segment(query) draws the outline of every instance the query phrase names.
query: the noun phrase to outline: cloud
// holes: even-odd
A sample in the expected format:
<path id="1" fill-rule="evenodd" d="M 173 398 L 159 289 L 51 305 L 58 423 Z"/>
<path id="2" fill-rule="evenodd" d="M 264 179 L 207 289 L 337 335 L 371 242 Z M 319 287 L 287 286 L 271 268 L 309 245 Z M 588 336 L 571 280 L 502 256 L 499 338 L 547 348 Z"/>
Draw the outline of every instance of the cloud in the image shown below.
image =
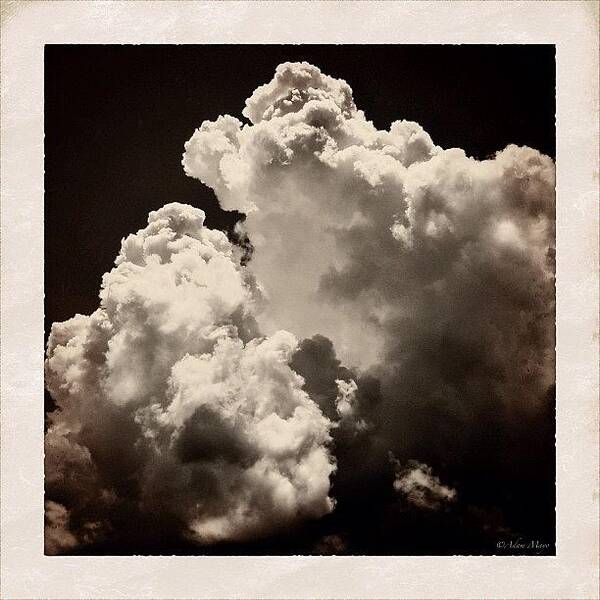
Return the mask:
<path id="1" fill-rule="evenodd" d="M 45 502 L 45 538 L 44 542 L 45 550 L 45 554 L 50 555 L 58 554 L 65 550 L 69 550 L 78 545 L 78 541 L 68 528 L 68 521 L 69 519 L 68 512 L 63 505 L 50 501 Z"/>
<path id="2" fill-rule="evenodd" d="M 148 226 L 124 239 L 113 270 L 104 275 L 98 311 L 53 325 L 48 344 L 46 365 L 47 385 L 59 409 L 49 415 L 49 427 L 46 436 L 47 552 L 54 553 L 122 533 L 124 528 L 177 531 L 199 543 L 257 538 L 308 518 L 317 518 L 332 510 L 329 478 L 336 465 L 329 449 L 331 423 L 303 389 L 303 379 L 288 366 L 298 344 L 293 334 L 281 330 L 268 337 L 257 336 L 254 314 L 261 301 L 259 289 L 236 259 L 236 252 L 223 233 L 203 227 L 204 212 L 188 205 L 170 204 L 149 215 Z"/>
<path id="3" fill-rule="evenodd" d="M 445 504 L 454 502 L 456 498 L 456 490 L 442 484 L 439 478 L 433 474 L 432 468 L 425 464 L 417 461 L 409 461 L 405 466 L 395 460 L 391 454 L 390 459 L 396 468 L 396 475 L 393 485 L 394 489 L 405 498 L 408 503 L 419 508 L 429 510 L 439 510 Z"/>
<path id="4" fill-rule="evenodd" d="M 378 380 L 366 374 L 360 374 L 342 365 L 336 354 L 333 344 L 330 339 L 318 334 L 310 338 L 302 340 L 292 358 L 290 365 L 304 379 L 304 388 L 335 425 L 333 435 L 339 444 L 341 436 L 371 429 L 375 427 L 373 409 L 381 399 L 380 385 Z"/>
<path id="5" fill-rule="evenodd" d="M 356 382 L 352 379 L 348 381 L 337 379 L 335 382 L 338 388 L 338 394 L 336 398 L 336 408 L 341 418 L 351 415 L 354 411 L 354 406 L 356 399 L 356 393 L 358 389 Z"/>
<path id="6" fill-rule="evenodd" d="M 245 113 L 254 122 L 248 126 L 228 115 L 202 125 L 187 143 L 183 163 L 187 174 L 201 179 L 214 188 L 223 208 L 247 212 L 244 228 L 255 248 L 250 267 L 264 288 L 270 303 L 259 319 L 267 332 L 284 326 L 304 338 L 319 333 L 331 339 L 344 362 L 364 368 L 382 361 L 389 345 L 391 323 L 403 318 L 418 319 L 420 296 L 470 290 L 468 276 L 481 282 L 488 270 L 491 288 L 498 287 L 508 302 L 522 302 L 537 287 L 551 288 L 552 273 L 547 254 L 553 238 L 554 167 L 552 161 L 534 150 L 510 146 L 490 161 L 471 160 L 460 149 L 441 150 L 415 122 L 395 121 L 388 131 L 378 131 L 355 106 L 347 83 L 324 76 L 319 69 L 305 63 L 287 63 L 279 67 L 272 82 L 259 88 L 247 102 Z M 505 278 L 491 277 L 499 266 Z M 474 304 L 483 297 L 470 291 Z M 212 143 L 214 137 L 227 139 L 221 144 Z M 533 285 L 524 289 L 524 283 L 533 279 Z"/>
<path id="7" fill-rule="evenodd" d="M 554 278 L 555 170 L 553 160 L 531 148 L 510 145 L 482 161 L 466 155 L 461 148 L 439 148 L 418 123 L 398 119 L 386 130 L 378 130 L 357 107 L 347 82 L 332 79 L 308 63 L 280 64 L 272 81 L 258 88 L 246 103 L 247 124 L 228 116 L 204 122 L 185 145 L 184 172 L 212 186 L 224 210 L 236 209 L 247 214 L 240 228 L 252 243 L 253 253 L 247 267 L 260 283 L 266 299 L 265 309 L 256 319 L 267 334 L 283 327 L 304 339 L 329 338 L 339 360 L 352 371 L 329 380 L 327 416 L 336 420 L 335 382 L 369 376 L 378 383 L 381 401 L 374 403 L 364 421 L 378 424 L 368 439 L 379 448 L 376 470 L 384 476 L 389 450 L 403 462 L 420 455 L 427 464 L 442 464 L 453 480 L 486 481 L 486 485 L 467 484 L 464 495 L 475 503 L 495 503 L 518 521 L 534 503 L 551 505 L 548 495 L 553 486 Z M 516 498 L 527 485 L 526 500 Z M 352 403 L 342 399 L 343 411 Z"/>
<path id="8" fill-rule="evenodd" d="M 322 300 L 322 288 L 330 269 L 342 269 L 352 256 L 353 236 L 365 234 L 371 236 L 372 225 L 386 218 L 386 237 L 392 238 L 389 229 L 397 212 L 403 207 L 401 174 L 408 165 L 427 159 L 438 151 L 422 128 L 415 123 L 403 121 L 394 122 L 389 132 L 378 131 L 354 105 L 348 84 L 323 75 L 317 68 L 305 63 L 286 63 L 278 68 L 275 78 L 271 83 L 258 89 L 248 102 L 245 113 L 254 123 L 244 126 L 235 118 L 226 115 L 213 122 L 205 121 L 186 144 L 183 163 L 186 174 L 200 179 L 215 190 L 222 207 L 227 210 L 235 209 L 247 214 L 243 227 L 254 247 L 251 268 L 266 290 L 270 303 L 258 319 L 265 331 L 273 331 L 286 322 L 301 338 L 321 334 L 333 340 L 346 363 L 364 366 L 377 357 L 381 343 L 378 324 L 356 304 L 346 302 L 342 312 Z M 356 341 L 367 336 L 371 341 L 368 348 L 356 349 Z"/>
<path id="9" fill-rule="evenodd" d="M 252 540 L 328 514 L 341 528 L 345 550 L 368 547 L 374 530 L 391 545 L 411 526 L 398 511 L 398 492 L 412 505 L 432 509 L 451 503 L 478 507 L 508 528 L 540 532 L 553 519 L 554 245 L 554 165 L 551 159 L 528 147 L 510 146 L 481 161 L 456 148 L 441 149 L 419 124 L 401 119 L 379 131 L 356 105 L 349 85 L 304 62 L 280 64 L 272 81 L 256 88 L 242 112 L 249 124 L 227 114 L 201 124 L 185 144 L 183 170 L 213 189 L 223 209 L 244 212 L 232 245 L 223 233 L 205 228 L 203 211 L 175 203 L 150 214 L 147 228 L 125 238 L 113 269 L 104 276 L 98 311 L 54 325 L 47 345 L 47 386 L 57 404 L 46 438 L 46 486 L 49 500 L 65 509 L 53 520 L 80 543 L 139 530 L 151 537 L 177 531 L 198 543 Z M 418 525 L 440 532 L 439 510 L 428 510 Z M 308 544 L 312 549 L 333 532 L 329 530 Z M 456 481 L 460 496 L 441 481 Z"/>

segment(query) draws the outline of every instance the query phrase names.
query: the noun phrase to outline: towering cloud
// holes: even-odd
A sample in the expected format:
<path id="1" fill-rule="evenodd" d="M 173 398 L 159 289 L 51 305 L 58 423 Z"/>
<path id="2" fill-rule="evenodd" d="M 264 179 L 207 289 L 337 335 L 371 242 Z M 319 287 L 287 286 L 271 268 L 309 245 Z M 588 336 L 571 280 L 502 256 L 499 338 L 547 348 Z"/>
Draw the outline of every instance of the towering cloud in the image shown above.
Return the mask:
<path id="1" fill-rule="evenodd" d="M 150 215 L 148 227 L 125 239 L 113 270 L 104 276 L 99 309 L 89 317 L 79 316 L 54 326 L 48 343 L 47 382 L 57 405 L 46 439 L 49 550 L 66 549 L 124 530 L 132 513 L 152 531 L 178 531 L 203 544 L 221 540 L 251 540 L 327 514 L 327 527 L 307 547 L 372 553 L 371 533 L 393 550 L 409 515 L 439 519 L 444 505 L 460 525 L 494 519 L 496 530 L 548 527 L 553 506 L 554 256 L 554 163 L 534 149 L 511 145 L 486 160 L 474 160 L 459 149 L 438 148 L 418 123 L 395 120 L 387 131 L 378 130 L 356 106 L 349 85 L 304 62 L 280 64 L 272 81 L 255 89 L 242 112 L 249 124 L 227 115 L 202 123 L 185 145 L 184 171 L 213 188 L 223 210 L 238 210 L 246 216 L 237 226 L 238 245 L 203 225 L 204 213 L 189 206 L 171 204 Z M 539 524 L 525 522 L 523 507 L 543 503 Z"/>
<path id="2" fill-rule="evenodd" d="M 502 511 L 517 517 L 521 507 L 542 500 L 552 507 L 553 466 L 554 296 L 554 162 L 532 148 L 510 145 L 486 160 L 475 160 L 458 148 L 440 149 L 416 122 L 394 121 L 388 131 L 378 131 L 356 106 L 347 82 L 330 78 L 308 63 L 280 64 L 272 81 L 258 88 L 247 101 L 243 113 L 252 123 L 244 124 L 230 116 L 204 122 L 185 145 L 184 170 L 213 188 L 223 208 L 246 213 L 242 227 L 255 248 L 248 268 L 261 283 L 268 302 L 258 321 L 267 333 L 283 326 L 302 338 L 320 334 L 330 339 L 341 362 L 378 381 L 383 401 L 373 403 L 370 418 L 377 424 L 370 437 L 403 461 L 416 459 L 470 481 L 465 497 L 478 502 L 502 504 Z M 337 406 L 344 412 L 351 411 L 351 390 L 345 383 Z M 389 477 L 386 451 L 380 455 L 380 471 Z M 339 479 L 345 476 L 338 447 Z M 355 463 L 349 477 L 361 472 Z"/>
<path id="3" fill-rule="evenodd" d="M 260 297 L 255 284 L 236 259 L 235 250 L 222 233 L 203 227 L 204 212 L 189 206 L 172 203 L 150 214 L 146 228 L 124 239 L 114 269 L 103 277 L 100 308 L 89 317 L 78 315 L 66 322 L 54 324 L 48 344 L 47 385 L 59 409 L 50 415 L 50 426 L 46 436 L 47 552 L 53 553 L 117 534 L 124 527 L 177 531 L 201 543 L 259 537 L 306 518 L 319 517 L 333 509 L 329 489 L 334 463 L 328 449 L 330 423 L 302 388 L 303 379 L 288 366 L 298 343 L 292 334 L 280 330 L 268 338 L 257 337 L 253 314 Z"/>

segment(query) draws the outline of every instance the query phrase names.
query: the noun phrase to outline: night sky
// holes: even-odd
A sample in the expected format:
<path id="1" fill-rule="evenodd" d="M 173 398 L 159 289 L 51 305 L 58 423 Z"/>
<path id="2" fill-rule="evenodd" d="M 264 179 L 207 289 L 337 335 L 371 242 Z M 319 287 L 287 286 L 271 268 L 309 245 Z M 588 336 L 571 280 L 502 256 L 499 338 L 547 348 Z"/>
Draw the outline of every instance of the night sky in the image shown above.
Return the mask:
<path id="1" fill-rule="evenodd" d="M 244 101 L 259 84 L 270 81 L 277 65 L 286 61 L 308 61 L 333 77 L 345 79 L 352 88 L 356 104 L 379 129 L 387 129 L 394 119 L 417 121 L 442 148 L 460 147 L 477 159 L 489 158 L 510 143 L 529 146 L 555 158 L 555 55 L 553 46 L 404 46 L 320 45 L 115 46 L 47 45 L 45 51 L 45 334 L 53 322 L 66 320 L 76 313 L 91 314 L 97 307 L 101 276 L 111 268 L 122 238 L 145 225 L 148 212 L 170 202 L 189 203 L 206 211 L 206 226 L 231 232 L 241 214 L 222 212 L 212 191 L 197 180 L 185 176 L 181 164 L 182 147 L 202 121 L 227 113 L 240 119 Z M 377 521 L 356 524 L 358 544 L 349 551 L 359 554 L 415 554 L 490 553 L 489 542 L 481 532 L 481 521 L 493 521 L 494 509 L 463 507 L 452 517 L 389 514 Z M 314 540 L 360 521 L 357 514 L 389 511 L 388 495 L 394 495 L 388 484 L 387 490 L 356 501 L 342 502 L 337 511 L 286 536 L 245 545 L 226 544 L 213 547 L 210 552 L 229 554 L 278 554 L 301 553 L 314 546 Z M 523 491 L 538 489 L 532 502 L 503 499 L 520 531 L 546 539 L 554 538 L 554 461 L 547 455 L 538 480 L 523 480 Z M 160 542 L 140 538 L 102 547 L 79 550 L 74 553 L 194 553 L 182 540 L 166 537 Z M 549 401 L 545 429 L 531 436 L 531 445 L 547 444 L 554 434 L 553 400 Z M 541 509 L 534 500 L 542 495 L 546 499 Z M 388 533 L 402 530 L 402 540 Z M 46 395 L 46 411 L 53 405 Z M 476 485 L 485 487 L 489 482 L 478 480 Z"/>

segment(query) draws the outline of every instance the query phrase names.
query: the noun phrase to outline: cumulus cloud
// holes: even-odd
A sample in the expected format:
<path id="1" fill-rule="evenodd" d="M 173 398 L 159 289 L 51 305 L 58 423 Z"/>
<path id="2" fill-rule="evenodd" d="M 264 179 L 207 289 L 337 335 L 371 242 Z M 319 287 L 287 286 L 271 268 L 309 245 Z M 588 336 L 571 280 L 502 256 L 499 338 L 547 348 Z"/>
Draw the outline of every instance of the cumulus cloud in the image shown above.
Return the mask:
<path id="1" fill-rule="evenodd" d="M 366 374 L 360 374 L 344 366 L 337 357 L 333 343 L 322 335 L 316 335 L 301 341 L 289 364 L 304 379 L 304 388 L 335 425 L 334 437 L 339 441 L 340 436 L 352 431 L 357 432 L 373 428 L 376 424 L 371 420 L 374 416 L 373 409 L 380 400 L 380 385 L 378 380 Z"/>
<path id="2" fill-rule="evenodd" d="M 307 63 L 285 63 L 246 100 L 242 121 L 228 114 L 202 123 L 185 144 L 183 170 L 213 189 L 223 209 L 243 212 L 233 245 L 223 233 L 205 228 L 203 211 L 174 203 L 151 214 L 146 228 L 124 239 L 113 270 L 104 276 L 98 311 L 52 326 L 46 366 L 48 387 L 57 404 L 46 438 L 46 483 L 57 531 L 67 532 L 78 540 L 101 539 L 127 526 L 127 515 L 134 514 L 152 530 L 181 531 L 198 542 L 252 539 L 331 512 L 335 496 L 344 532 L 356 526 L 358 510 L 371 530 L 383 532 L 394 529 L 371 523 L 379 513 L 395 523 L 398 492 L 413 505 L 432 509 L 451 502 L 487 507 L 484 513 L 519 522 L 520 507 L 537 502 L 552 489 L 554 345 L 554 167 L 553 160 L 528 147 L 510 146 L 481 161 L 459 149 L 438 147 L 419 124 L 401 119 L 379 131 L 355 103 L 350 86 Z M 457 482 L 461 497 L 441 481 Z"/>
<path id="3" fill-rule="evenodd" d="M 58 407 L 50 416 L 46 438 L 47 552 L 52 554 L 113 535 L 127 518 L 135 528 L 142 522 L 154 529 L 178 530 L 198 543 L 256 538 L 307 518 L 319 517 L 333 509 L 328 487 L 335 462 L 328 449 L 331 423 L 303 389 L 303 379 L 288 366 L 298 344 L 291 332 L 279 331 L 268 337 L 258 337 L 254 314 L 262 299 L 253 278 L 239 263 L 236 252 L 223 233 L 203 227 L 204 212 L 188 205 L 170 204 L 149 215 L 147 227 L 124 239 L 113 270 L 103 277 L 99 309 L 90 316 L 78 315 L 63 323 L 54 323 L 48 343 L 46 367 L 47 385 Z"/>
<path id="4" fill-rule="evenodd" d="M 257 321 L 267 334 L 283 327 L 306 339 L 319 334 L 331 340 L 340 361 L 353 372 L 329 380 L 329 385 L 367 375 L 378 382 L 381 400 L 372 406 L 368 418 L 377 424 L 369 438 L 404 461 L 419 455 L 429 464 L 442 464 L 456 476 L 493 483 L 467 488 L 465 494 L 490 503 L 495 496 L 508 512 L 518 513 L 517 486 L 529 486 L 525 502 L 535 502 L 553 483 L 552 393 L 554 378 L 554 161 L 532 148 L 510 145 L 485 160 L 474 159 L 459 148 L 439 148 L 418 123 L 398 119 L 386 130 L 378 130 L 355 104 L 349 85 L 304 62 L 280 64 L 272 81 L 256 89 L 243 112 L 250 124 L 226 115 L 213 122 L 205 121 L 185 145 L 184 171 L 213 188 L 224 210 L 239 210 L 247 215 L 239 228 L 250 239 L 254 251 L 247 267 L 261 284 L 267 302 Z M 348 414 L 352 395 L 329 388 L 330 418 L 336 419 L 337 408 Z M 379 452 L 379 472 L 386 471 L 386 452 Z M 511 501 L 502 490 L 515 489 Z"/>
<path id="5" fill-rule="evenodd" d="M 410 504 L 421 509 L 438 510 L 445 504 L 456 501 L 456 490 L 442 484 L 438 477 L 434 475 L 431 467 L 417 461 L 408 461 L 405 466 L 391 456 L 390 459 L 396 468 L 395 479 L 393 485 L 394 489 Z"/>
<path id="6" fill-rule="evenodd" d="M 78 545 L 78 541 L 70 531 L 68 526 L 69 518 L 68 512 L 65 507 L 57 503 L 48 500 L 45 504 L 45 538 L 44 540 L 45 554 L 52 555 L 67 551 Z"/>
<path id="7" fill-rule="evenodd" d="M 535 296 L 532 290 L 541 288 L 543 297 L 551 287 L 552 273 L 549 250 L 553 239 L 554 166 L 550 159 L 529 148 L 508 147 L 491 160 L 475 161 L 459 149 L 441 150 L 416 122 L 395 121 L 388 131 L 378 131 L 355 106 L 347 83 L 323 75 L 319 69 L 305 63 L 287 63 L 278 67 L 274 80 L 258 89 L 248 101 L 244 114 L 253 121 L 247 126 L 230 116 L 204 122 L 187 143 L 183 161 L 186 172 L 213 187 L 223 207 L 247 213 L 243 226 L 255 248 L 250 267 L 262 284 L 270 301 L 259 322 L 269 331 L 283 326 L 306 338 L 319 332 L 332 340 L 343 361 L 364 368 L 382 361 L 390 346 L 390 326 L 401 320 L 418 321 L 422 297 L 439 297 L 440 323 L 447 312 L 448 296 L 462 294 L 482 311 L 499 294 L 503 300 L 501 308 L 518 305 Z"/>
<path id="8" fill-rule="evenodd" d="M 417 123 L 396 121 L 387 132 L 378 131 L 355 106 L 347 83 L 323 75 L 319 69 L 305 63 L 287 63 L 278 67 L 274 81 L 258 89 L 248 101 L 244 113 L 253 123 L 244 126 L 235 118 L 226 115 L 213 122 L 205 121 L 186 144 L 183 164 L 186 173 L 201 180 L 214 189 L 224 210 L 236 209 L 247 214 L 243 227 L 254 247 L 251 268 L 265 288 L 270 303 L 258 319 L 266 331 L 276 330 L 280 322 L 303 338 L 321 334 L 332 339 L 345 362 L 365 366 L 378 356 L 381 344 L 375 313 L 366 315 L 359 304 L 347 302 L 342 313 L 337 307 L 321 301 L 327 276 L 331 269 L 343 269 L 352 257 L 348 250 L 356 246 L 354 237 L 372 235 L 371 228 L 388 215 L 387 231 L 395 214 L 403 209 L 401 173 L 410 165 L 428 159 L 439 150 Z M 366 338 L 371 342 L 356 349 L 357 340 Z"/>
<path id="9" fill-rule="evenodd" d="M 228 116 L 204 122 L 187 143 L 183 161 L 186 172 L 213 187 L 223 207 L 248 213 L 243 225 L 255 249 L 249 267 L 261 283 L 270 302 L 259 320 L 267 329 L 283 326 L 303 337 L 320 333 L 331 339 L 343 362 L 363 368 L 411 358 L 415 344 L 439 345 L 442 341 L 476 350 L 481 369 L 504 380 L 503 401 L 521 406 L 535 404 L 553 379 L 553 305 L 554 167 L 551 159 L 530 148 L 511 145 L 489 160 L 477 161 L 458 149 L 441 150 L 415 122 L 395 121 L 388 131 L 378 131 L 354 104 L 349 86 L 342 80 L 333 80 L 305 62 L 279 65 L 274 79 L 251 95 L 244 112 L 253 122 L 247 126 Z"/>
<path id="10" fill-rule="evenodd" d="M 335 382 L 338 388 L 338 394 L 336 398 L 336 408 L 341 417 L 349 416 L 353 413 L 356 396 L 356 392 L 358 389 L 356 382 L 352 379 L 348 381 L 337 379 Z"/>

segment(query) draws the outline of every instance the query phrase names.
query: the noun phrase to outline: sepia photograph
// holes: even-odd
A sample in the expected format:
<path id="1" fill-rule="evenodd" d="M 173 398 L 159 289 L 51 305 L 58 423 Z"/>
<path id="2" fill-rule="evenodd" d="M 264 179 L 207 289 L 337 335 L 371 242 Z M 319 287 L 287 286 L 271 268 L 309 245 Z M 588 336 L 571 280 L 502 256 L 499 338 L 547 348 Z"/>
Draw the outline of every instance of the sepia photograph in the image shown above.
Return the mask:
<path id="1" fill-rule="evenodd" d="M 0 0 L 0 598 L 17 600 L 598 600 L 600 546 L 600 365 L 599 8 L 596 0 L 455 0 L 448 2 L 424 0 Z"/>
<path id="2" fill-rule="evenodd" d="M 45 305 L 46 311 L 45 550 L 46 554 L 407 555 L 555 554 L 555 303 L 554 280 L 555 220 L 555 51 L 552 45 L 307 45 L 45 46 Z"/>

